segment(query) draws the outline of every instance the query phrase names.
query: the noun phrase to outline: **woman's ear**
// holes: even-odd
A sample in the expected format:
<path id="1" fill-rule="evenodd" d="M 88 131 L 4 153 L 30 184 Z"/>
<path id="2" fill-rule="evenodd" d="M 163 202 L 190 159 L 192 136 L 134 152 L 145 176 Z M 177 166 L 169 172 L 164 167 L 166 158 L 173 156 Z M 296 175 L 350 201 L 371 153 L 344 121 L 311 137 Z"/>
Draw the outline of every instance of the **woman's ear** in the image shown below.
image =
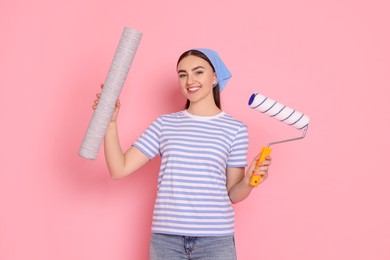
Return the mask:
<path id="1" fill-rule="evenodd" d="M 213 78 L 213 85 L 217 84 L 218 80 L 215 72 L 214 71 Z"/>

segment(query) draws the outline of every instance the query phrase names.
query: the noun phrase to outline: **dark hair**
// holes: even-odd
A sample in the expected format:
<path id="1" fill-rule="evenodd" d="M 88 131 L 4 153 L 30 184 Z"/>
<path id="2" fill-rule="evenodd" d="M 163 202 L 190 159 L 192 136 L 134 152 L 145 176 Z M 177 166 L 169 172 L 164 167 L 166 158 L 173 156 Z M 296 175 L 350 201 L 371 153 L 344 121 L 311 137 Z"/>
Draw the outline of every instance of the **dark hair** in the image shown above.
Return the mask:
<path id="1" fill-rule="evenodd" d="M 214 67 L 211 62 L 206 55 L 201 52 L 197 50 L 189 50 L 185 52 L 179 57 L 177 64 L 178 65 L 182 59 L 188 56 L 195 56 L 203 59 L 209 63 L 215 73 L 215 71 Z M 221 109 L 220 92 L 219 84 L 218 84 L 214 87 L 213 88 L 213 93 L 214 101 L 216 105 L 219 109 Z M 190 105 L 190 101 L 187 99 L 185 106 L 185 109 L 188 109 Z"/>

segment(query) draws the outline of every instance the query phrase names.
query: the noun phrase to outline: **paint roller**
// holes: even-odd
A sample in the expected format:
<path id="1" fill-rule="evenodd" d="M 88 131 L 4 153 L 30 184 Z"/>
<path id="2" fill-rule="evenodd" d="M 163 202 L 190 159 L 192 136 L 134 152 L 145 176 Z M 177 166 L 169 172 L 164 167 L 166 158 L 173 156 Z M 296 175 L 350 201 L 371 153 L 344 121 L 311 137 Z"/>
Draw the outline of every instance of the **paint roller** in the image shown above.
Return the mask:
<path id="1" fill-rule="evenodd" d="M 119 42 L 112 62 L 104 84 L 99 100 L 99 102 L 93 114 L 79 150 L 79 155 L 85 158 L 94 160 L 98 153 L 113 113 L 115 109 L 116 103 L 124 84 L 143 33 L 129 27 L 125 27 Z"/>
<path id="2" fill-rule="evenodd" d="M 303 139 L 305 136 L 308 128 L 309 122 L 309 117 L 300 112 L 299 112 L 292 108 L 286 106 L 259 93 L 253 93 L 250 98 L 248 104 L 251 108 L 256 110 L 278 120 L 296 128 L 302 131 L 302 136 L 295 138 L 287 139 L 273 142 L 269 143 L 266 147 L 262 147 L 260 157 L 256 163 L 256 168 L 258 168 L 261 162 L 270 154 L 272 150 L 270 147 L 272 145 Z M 261 179 L 261 175 L 252 174 L 250 182 L 250 185 L 257 187 Z"/>

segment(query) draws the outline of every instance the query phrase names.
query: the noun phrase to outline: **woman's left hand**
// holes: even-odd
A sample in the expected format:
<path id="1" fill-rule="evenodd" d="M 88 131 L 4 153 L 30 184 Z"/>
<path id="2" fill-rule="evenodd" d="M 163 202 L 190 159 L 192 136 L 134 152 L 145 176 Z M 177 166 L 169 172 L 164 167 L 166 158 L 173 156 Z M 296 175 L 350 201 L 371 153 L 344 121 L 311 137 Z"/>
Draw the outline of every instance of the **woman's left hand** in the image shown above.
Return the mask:
<path id="1" fill-rule="evenodd" d="M 268 178 L 268 174 L 269 168 L 272 162 L 272 158 L 270 155 L 266 156 L 265 160 L 261 162 L 257 168 L 256 169 L 256 164 L 258 160 L 260 157 L 260 152 L 252 161 L 247 171 L 246 176 L 250 179 L 252 175 L 253 174 L 262 176 L 261 177 L 259 183 L 260 184 Z"/>

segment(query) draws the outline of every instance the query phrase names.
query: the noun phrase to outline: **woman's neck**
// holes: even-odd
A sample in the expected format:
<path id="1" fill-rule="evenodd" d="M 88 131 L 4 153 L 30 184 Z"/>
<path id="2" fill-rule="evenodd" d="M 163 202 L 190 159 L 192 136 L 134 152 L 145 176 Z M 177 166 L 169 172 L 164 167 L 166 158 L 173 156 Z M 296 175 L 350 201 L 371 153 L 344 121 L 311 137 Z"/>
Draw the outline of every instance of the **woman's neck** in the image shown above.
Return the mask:
<path id="1" fill-rule="evenodd" d="M 222 112 L 215 104 L 211 105 L 207 105 L 207 106 L 196 103 L 197 104 L 190 104 L 189 108 L 187 110 L 189 113 L 194 115 L 201 116 L 213 116 L 218 114 Z"/>

